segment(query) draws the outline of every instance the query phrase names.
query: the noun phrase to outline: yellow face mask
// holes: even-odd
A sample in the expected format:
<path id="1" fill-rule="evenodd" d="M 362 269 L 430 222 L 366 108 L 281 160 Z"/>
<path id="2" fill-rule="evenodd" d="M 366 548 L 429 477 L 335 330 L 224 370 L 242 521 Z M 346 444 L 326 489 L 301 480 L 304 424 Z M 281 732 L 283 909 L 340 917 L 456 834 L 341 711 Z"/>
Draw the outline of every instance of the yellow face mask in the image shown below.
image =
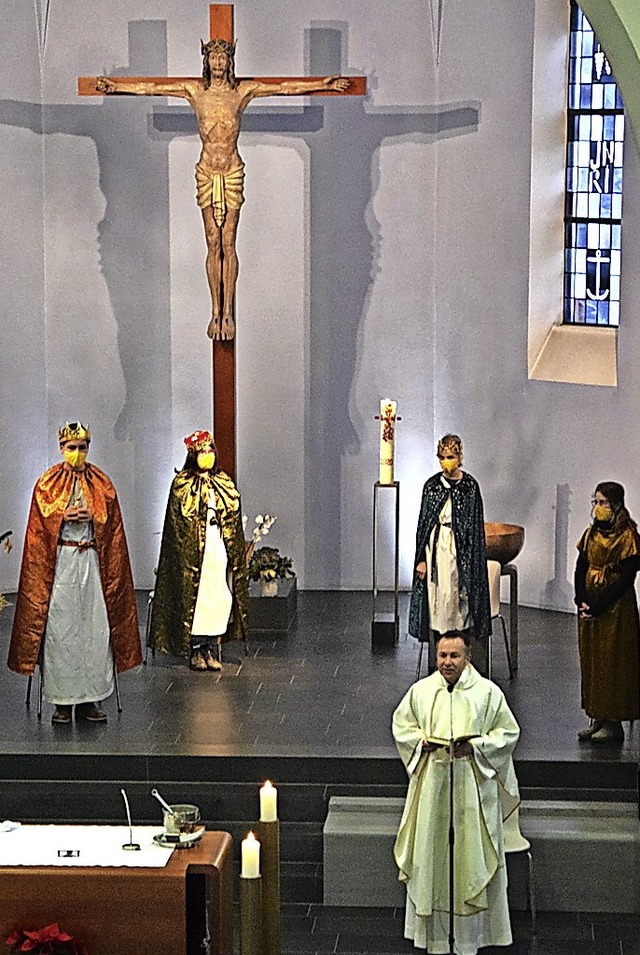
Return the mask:
<path id="1" fill-rule="evenodd" d="M 441 460 L 441 467 L 443 471 L 447 474 L 451 475 L 458 469 L 459 465 L 459 459 L 457 458 L 451 459 Z"/>
<path id="2" fill-rule="evenodd" d="M 612 520 L 613 516 L 613 511 L 610 505 L 606 504 L 596 504 L 594 507 L 594 516 L 597 521 L 608 522 Z"/>
<path id="3" fill-rule="evenodd" d="M 69 464 L 72 469 L 76 470 L 80 469 L 84 466 L 87 456 L 87 451 L 83 451 L 75 449 L 73 450 L 63 449 L 63 454 L 65 461 Z"/>
<path id="4" fill-rule="evenodd" d="M 198 452 L 197 459 L 198 468 L 203 471 L 208 471 L 212 469 L 215 463 L 215 454 L 212 452 Z"/>

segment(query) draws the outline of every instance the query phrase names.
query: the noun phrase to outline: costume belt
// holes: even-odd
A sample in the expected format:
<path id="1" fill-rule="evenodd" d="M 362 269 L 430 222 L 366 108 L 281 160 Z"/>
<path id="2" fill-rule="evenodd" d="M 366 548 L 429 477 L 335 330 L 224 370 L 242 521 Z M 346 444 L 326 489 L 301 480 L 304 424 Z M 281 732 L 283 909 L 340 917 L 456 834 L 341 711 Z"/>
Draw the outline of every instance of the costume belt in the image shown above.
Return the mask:
<path id="1" fill-rule="evenodd" d="M 87 541 L 75 541 L 64 539 L 58 539 L 58 546 L 67 547 L 74 547 L 80 552 L 90 549 L 96 549 L 96 540 L 92 539 Z"/>

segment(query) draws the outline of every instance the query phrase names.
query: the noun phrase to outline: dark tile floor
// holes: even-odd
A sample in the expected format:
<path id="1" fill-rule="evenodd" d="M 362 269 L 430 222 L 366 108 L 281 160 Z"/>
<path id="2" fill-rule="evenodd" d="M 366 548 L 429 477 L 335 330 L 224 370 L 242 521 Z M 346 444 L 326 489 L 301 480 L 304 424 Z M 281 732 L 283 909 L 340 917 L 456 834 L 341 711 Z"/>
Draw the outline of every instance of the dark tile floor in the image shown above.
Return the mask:
<path id="1" fill-rule="evenodd" d="M 403 626 L 398 646 L 385 652 L 372 652 L 370 637 L 371 595 L 351 592 L 301 592 L 297 619 L 287 635 L 253 634 L 246 655 L 241 644 L 230 644 L 224 651 L 225 666 L 222 673 L 192 673 L 181 660 L 149 655 L 149 664 L 120 677 L 124 714 L 117 716 L 113 698 L 105 704 L 111 718 L 107 725 L 53 727 L 50 722 L 51 707 L 46 704 L 43 721 L 36 720 L 35 701 L 27 712 L 24 705 L 26 680 L 0 666 L 0 697 L 3 701 L 3 719 L 0 725 L 0 753 L 66 753 L 227 756 L 308 756 L 397 759 L 390 732 L 390 714 L 415 677 L 417 645 L 404 628 L 407 599 L 403 599 Z M 588 763 L 594 759 L 628 762 L 640 757 L 640 725 L 636 724 L 621 748 L 578 745 L 576 733 L 586 723 L 580 705 L 575 619 L 571 615 L 520 608 L 520 667 L 514 680 L 509 682 L 502 640 L 496 639 L 494 649 L 494 679 L 502 685 L 523 730 L 516 758 Z M 9 607 L 0 614 L 0 655 L 6 655 L 13 611 Z M 140 594 L 141 623 L 145 614 L 146 595 Z"/>
<path id="2" fill-rule="evenodd" d="M 320 905 L 288 905 L 283 908 L 282 931 L 282 950 L 285 955 L 305 955 L 335 953 L 339 955 L 373 953 L 377 955 L 392 955 L 417 951 L 403 936 L 404 911 L 400 909 L 349 909 L 325 907 Z M 538 928 L 536 936 L 532 936 L 530 919 L 526 912 L 514 912 L 512 916 L 513 943 L 510 947 L 482 949 L 484 955 L 599 955 L 640 955 L 640 916 L 634 916 L 543 912 L 538 914 Z"/>

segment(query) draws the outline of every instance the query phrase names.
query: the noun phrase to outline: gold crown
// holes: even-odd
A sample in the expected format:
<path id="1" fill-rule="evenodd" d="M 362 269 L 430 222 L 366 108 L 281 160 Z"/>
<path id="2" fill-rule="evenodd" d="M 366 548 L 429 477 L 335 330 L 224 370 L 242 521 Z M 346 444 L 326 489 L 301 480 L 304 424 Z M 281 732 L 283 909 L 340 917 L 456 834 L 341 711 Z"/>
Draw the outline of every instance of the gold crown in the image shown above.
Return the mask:
<path id="1" fill-rule="evenodd" d="M 201 451 L 214 443 L 213 435 L 209 431 L 197 430 L 184 438 L 184 443 L 189 450 Z"/>
<path id="2" fill-rule="evenodd" d="M 91 438 L 91 434 L 90 429 L 78 421 L 70 422 L 67 421 L 64 426 L 58 429 L 59 444 L 63 444 L 71 440 L 84 441 L 90 442 Z"/>

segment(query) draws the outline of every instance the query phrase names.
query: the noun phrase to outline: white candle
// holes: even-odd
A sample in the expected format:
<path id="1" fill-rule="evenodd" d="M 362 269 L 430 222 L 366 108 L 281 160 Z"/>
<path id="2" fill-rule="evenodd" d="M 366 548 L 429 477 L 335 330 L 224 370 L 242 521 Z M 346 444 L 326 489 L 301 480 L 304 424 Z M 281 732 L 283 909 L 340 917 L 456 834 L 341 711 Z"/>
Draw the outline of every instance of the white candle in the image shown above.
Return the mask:
<path id="1" fill-rule="evenodd" d="M 252 832 L 249 832 L 246 838 L 242 841 L 241 848 L 241 877 L 249 879 L 258 878 L 260 875 L 260 844 Z"/>
<path id="2" fill-rule="evenodd" d="M 267 780 L 260 790 L 260 822 L 272 822 L 277 820 L 277 789 Z"/>
<path id="3" fill-rule="evenodd" d="M 394 482 L 394 447 L 397 403 L 390 399 L 382 399 L 380 403 L 380 448 L 379 471 L 379 482 L 386 485 Z"/>

